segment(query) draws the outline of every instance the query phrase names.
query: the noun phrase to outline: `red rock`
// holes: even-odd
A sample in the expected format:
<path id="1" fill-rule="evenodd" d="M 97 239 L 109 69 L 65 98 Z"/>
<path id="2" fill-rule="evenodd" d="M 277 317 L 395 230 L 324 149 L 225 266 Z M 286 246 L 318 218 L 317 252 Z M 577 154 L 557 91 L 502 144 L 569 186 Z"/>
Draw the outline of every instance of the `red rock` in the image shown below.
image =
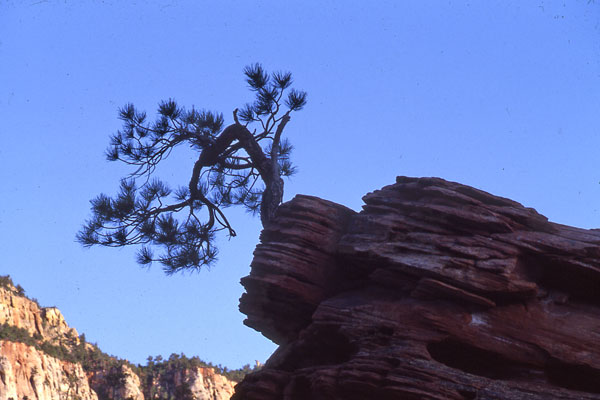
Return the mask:
<path id="1" fill-rule="evenodd" d="M 264 230 L 255 254 L 250 275 L 242 280 L 247 292 L 241 297 L 240 308 L 248 317 L 245 322 L 280 345 L 261 371 L 248 375 L 236 388 L 235 400 L 314 399 L 600 399 L 600 231 L 580 229 L 552 223 L 532 209 L 476 189 L 437 178 L 398 178 L 396 183 L 364 196 L 364 208 L 359 214 L 339 205 L 313 197 L 299 196 L 281 206 L 274 222 Z"/>

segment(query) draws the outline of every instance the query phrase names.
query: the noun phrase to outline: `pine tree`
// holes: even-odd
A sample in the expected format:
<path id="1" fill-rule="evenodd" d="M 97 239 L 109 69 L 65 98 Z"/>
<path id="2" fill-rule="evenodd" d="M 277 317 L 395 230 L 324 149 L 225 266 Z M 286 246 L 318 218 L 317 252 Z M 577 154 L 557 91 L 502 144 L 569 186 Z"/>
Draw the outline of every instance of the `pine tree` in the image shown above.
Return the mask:
<path id="1" fill-rule="evenodd" d="M 122 161 L 135 169 L 128 177 L 121 180 L 119 193 L 113 197 L 101 194 L 91 201 L 92 218 L 86 222 L 76 237 L 84 246 L 102 245 L 112 247 L 140 245 L 136 261 L 143 265 L 159 261 L 168 275 L 186 269 L 198 269 L 216 261 L 217 251 L 214 242 L 216 232 L 223 231 L 231 237 L 237 235 L 222 209 L 232 205 L 242 205 L 255 214 L 259 213 L 263 227 L 269 223 L 282 200 L 284 184 L 282 178 L 293 174 L 295 170 L 290 161 L 291 145 L 282 135 L 292 112 L 302 109 L 306 103 L 306 92 L 291 89 L 292 75 L 288 72 L 267 73 L 259 63 L 245 68 L 244 73 L 249 87 L 255 94 L 255 102 L 233 111 L 233 123 L 225 128 L 223 115 L 203 110 L 185 109 L 171 99 L 159 103 L 157 119 L 151 123 L 147 122 L 147 114 L 128 104 L 119 110 L 119 117 L 123 122 L 123 128 L 111 137 L 111 142 L 106 154 L 109 161 Z M 156 166 L 170 155 L 175 147 L 186 144 L 200 154 L 192 167 L 188 185 L 174 190 L 155 176 Z M 163 248 L 162 254 L 155 256 L 153 248 Z"/>

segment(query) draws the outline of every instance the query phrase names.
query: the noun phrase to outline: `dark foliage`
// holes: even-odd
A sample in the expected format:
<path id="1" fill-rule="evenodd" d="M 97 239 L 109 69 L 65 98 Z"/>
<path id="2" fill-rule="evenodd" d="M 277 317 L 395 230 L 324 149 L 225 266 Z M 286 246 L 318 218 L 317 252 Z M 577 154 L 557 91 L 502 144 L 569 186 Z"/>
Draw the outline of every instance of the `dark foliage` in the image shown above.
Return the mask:
<path id="1" fill-rule="evenodd" d="M 282 199 L 283 183 L 281 176 L 289 176 L 296 172 L 289 158 L 293 146 L 281 136 L 291 112 L 301 110 L 306 103 L 306 92 L 290 89 L 292 77 L 289 72 L 267 73 L 259 63 L 245 68 L 246 81 L 255 95 L 255 101 L 233 112 L 234 123 L 224 129 L 224 118 L 222 114 L 180 107 L 173 99 L 159 103 L 158 116 L 154 122 L 148 122 L 146 113 L 129 104 L 119 110 L 119 117 L 123 122 L 123 128 L 111 137 L 111 144 L 106 153 L 108 160 L 124 162 L 133 168 L 133 172 L 121 181 L 119 193 L 113 197 L 101 194 L 91 201 L 92 217 L 77 235 L 77 240 L 85 246 L 100 245 L 114 247 L 129 245 L 141 245 L 136 261 L 144 265 L 158 260 L 169 274 L 185 269 L 198 269 L 215 261 L 217 253 L 214 243 L 215 233 L 224 230 L 230 237 L 236 234 L 222 210 L 230 205 L 241 205 L 253 213 L 260 213 L 263 225 L 269 222 Z M 189 184 L 174 189 L 155 176 L 155 171 L 160 162 L 168 157 L 177 146 L 185 144 L 200 153 L 192 169 Z M 163 254 L 155 255 L 151 248 L 163 249 Z"/>
<path id="2" fill-rule="evenodd" d="M 31 346 L 37 346 L 37 342 L 29 333 L 26 329 L 16 327 L 5 323 L 0 325 L 0 340 L 5 340 L 15 342 L 24 343 Z"/>
<path id="3" fill-rule="evenodd" d="M 25 292 L 24 290 L 19 284 L 15 285 L 14 284 L 11 277 L 8 275 L 4 275 L 6 276 L 0 276 L 0 288 L 8 289 L 9 290 L 20 296 L 25 296 Z"/>

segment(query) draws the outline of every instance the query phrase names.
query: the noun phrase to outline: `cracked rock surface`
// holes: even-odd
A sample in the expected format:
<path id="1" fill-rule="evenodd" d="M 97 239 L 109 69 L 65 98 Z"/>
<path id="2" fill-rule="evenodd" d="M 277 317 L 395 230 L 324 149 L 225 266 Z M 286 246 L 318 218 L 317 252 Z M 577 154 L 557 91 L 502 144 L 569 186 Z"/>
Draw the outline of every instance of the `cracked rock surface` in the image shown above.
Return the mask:
<path id="1" fill-rule="evenodd" d="M 600 231 L 580 229 L 549 222 L 543 215 L 514 201 L 442 179 L 398 177 L 396 183 L 366 195 L 364 208 L 359 214 L 343 206 L 314 197 L 299 196 L 279 207 L 276 219 L 262 233 L 249 276 L 241 280 L 247 291 L 240 300 L 240 310 L 247 315 L 246 323 L 280 345 L 261 371 L 249 375 L 236 388 L 235 400 L 374 399 L 600 399 Z"/>

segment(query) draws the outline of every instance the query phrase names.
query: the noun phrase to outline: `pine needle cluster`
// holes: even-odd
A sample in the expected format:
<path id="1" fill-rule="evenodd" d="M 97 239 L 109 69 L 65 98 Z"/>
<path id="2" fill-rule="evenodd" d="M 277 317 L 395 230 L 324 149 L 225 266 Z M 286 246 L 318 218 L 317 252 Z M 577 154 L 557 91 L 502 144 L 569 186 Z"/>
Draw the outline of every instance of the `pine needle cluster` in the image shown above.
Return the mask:
<path id="1" fill-rule="evenodd" d="M 146 112 L 140 111 L 131 103 L 118 110 L 124 127 L 112 136 L 106 154 L 108 160 L 122 162 L 132 167 L 133 171 L 121 180 L 119 191 L 114 197 L 102 193 L 91 201 L 92 216 L 78 233 L 77 240 L 85 246 L 99 245 L 113 247 L 140 245 L 136 260 L 144 266 L 157 260 L 168 274 L 187 269 L 197 269 L 215 262 L 218 252 L 214 244 L 215 234 L 223 229 L 230 237 L 236 235 L 223 210 L 232 205 L 242 206 L 254 214 L 260 214 L 263 225 L 271 220 L 283 194 L 283 182 L 280 178 L 292 176 L 297 171 L 289 159 L 293 146 L 281 135 L 292 113 L 306 106 L 306 92 L 291 89 L 292 75 L 288 72 L 267 73 L 259 63 L 245 67 L 244 76 L 256 99 L 233 113 L 234 122 L 224 129 L 224 117 L 220 113 L 181 107 L 172 99 L 161 102 L 158 107 L 156 120 L 149 122 Z M 191 169 L 190 181 L 187 185 L 174 188 L 156 177 L 156 169 L 179 145 L 186 145 L 198 152 L 198 158 Z M 163 250 L 161 254 L 155 255 L 156 248 Z"/>

